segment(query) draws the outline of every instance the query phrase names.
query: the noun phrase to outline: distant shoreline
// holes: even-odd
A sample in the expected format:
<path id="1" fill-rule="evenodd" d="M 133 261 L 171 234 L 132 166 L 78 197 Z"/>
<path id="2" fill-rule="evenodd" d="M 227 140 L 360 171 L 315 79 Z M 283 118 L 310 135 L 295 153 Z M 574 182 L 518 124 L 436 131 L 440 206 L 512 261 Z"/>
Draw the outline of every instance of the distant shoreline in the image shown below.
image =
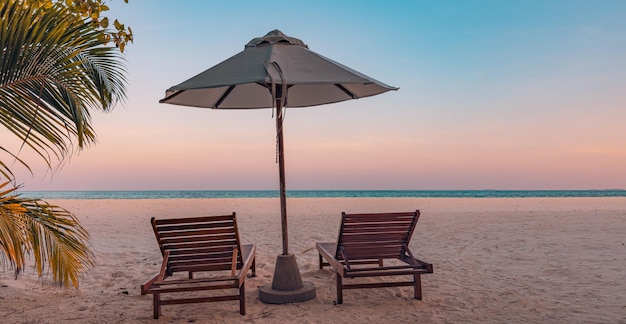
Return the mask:
<path id="1" fill-rule="evenodd" d="M 605 190 L 287 190 L 287 196 L 291 198 L 527 198 L 606 197 L 626 197 L 626 190 L 620 189 L 607 189 Z M 201 198 L 279 198 L 278 190 L 102 190 L 74 191 L 60 190 L 58 191 L 19 191 L 20 196 L 28 198 L 51 199 L 178 199 Z"/>

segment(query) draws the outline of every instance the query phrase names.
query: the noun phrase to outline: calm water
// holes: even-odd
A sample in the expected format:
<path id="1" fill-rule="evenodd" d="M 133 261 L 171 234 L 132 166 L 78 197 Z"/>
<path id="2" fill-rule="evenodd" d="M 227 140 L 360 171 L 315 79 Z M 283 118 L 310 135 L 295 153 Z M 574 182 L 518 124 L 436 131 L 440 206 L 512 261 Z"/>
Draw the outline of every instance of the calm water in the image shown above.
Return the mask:
<path id="1" fill-rule="evenodd" d="M 287 197 L 302 198 L 332 198 L 347 197 L 370 198 L 495 198 L 538 197 L 626 197 L 626 190 L 291 190 L 287 192 Z M 249 191 L 243 190 L 230 191 L 198 190 L 188 190 L 174 191 L 20 191 L 21 197 L 48 199 L 169 199 L 192 198 L 258 198 L 279 197 L 278 191 L 270 190 L 253 190 Z"/>

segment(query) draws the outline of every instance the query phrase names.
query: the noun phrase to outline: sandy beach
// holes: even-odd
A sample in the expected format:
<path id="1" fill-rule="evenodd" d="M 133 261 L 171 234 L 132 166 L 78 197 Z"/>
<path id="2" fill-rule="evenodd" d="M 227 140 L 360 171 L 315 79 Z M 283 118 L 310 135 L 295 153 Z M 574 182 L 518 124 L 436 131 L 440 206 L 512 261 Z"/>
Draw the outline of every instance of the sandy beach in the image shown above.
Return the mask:
<path id="1" fill-rule="evenodd" d="M 55 286 L 49 275 L 39 280 L 34 269 L 26 269 L 19 280 L 13 280 L 13 273 L 6 265 L 0 273 L 0 322 L 7 323 L 346 323 L 626 323 L 626 198 L 467 198 L 372 198 L 288 199 L 290 250 L 296 254 L 303 280 L 316 284 L 318 298 L 304 303 L 281 305 L 264 304 L 258 300 L 258 287 L 271 281 L 276 256 L 281 253 L 279 199 L 249 199 L 80 200 L 49 200 L 75 213 L 90 234 L 97 259 L 94 269 L 83 277 L 79 289 L 62 289 Z M 141 296 L 139 286 L 159 269 L 161 257 L 148 220 L 153 216 L 158 218 L 225 214 L 236 211 L 243 243 L 257 244 L 257 277 L 247 279 L 247 315 L 239 315 L 237 302 L 165 306 L 160 320 L 152 320 L 151 296 Z M 413 300 L 411 288 L 389 288 L 345 291 L 343 305 L 334 305 L 335 294 L 334 275 L 332 268 L 318 270 L 315 242 L 331 242 L 336 240 L 341 211 L 354 212 L 409 211 L 417 209 L 422 213 L 410 246 L 417 257 L 434 265 L 434 273 L 422 277 L 424 300 Z"/>

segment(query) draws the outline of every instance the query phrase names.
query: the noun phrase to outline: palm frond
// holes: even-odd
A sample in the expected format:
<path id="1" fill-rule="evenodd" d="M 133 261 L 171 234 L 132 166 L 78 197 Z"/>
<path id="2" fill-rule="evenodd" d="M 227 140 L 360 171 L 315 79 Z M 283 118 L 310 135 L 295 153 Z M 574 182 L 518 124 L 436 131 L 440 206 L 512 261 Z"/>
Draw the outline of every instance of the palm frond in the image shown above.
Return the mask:
<path id="1" fill-rule="evenodd" d="M 16 277 L 27 263 L 27 256 L 32 254 L 35 266 L 40 276 L 44 273 L 44 265 L 48 265 L 53 276 L 54 281 L 67 287 L 71 284 L 78 288 L 80 275 L 87 271 L 93 266 L 95 258 L 88 244 L 89 237 L 87 232 L 72 213 L 60 207 L 52 205 L 40 200 L 27 198 L 22 198 L 15 194 L 16 188 L 6 187 L 10 184 L 6 182 L 0 185 L 0 248 L 9 264 L 14 268 Z"/>
<path id="2" fill-rule="evenodd" d="M 95 142 L 96 137 L 91 125 L 90 110 L 110 111 L 117 103 L 124 101 L 126 96 L 126 72 L 123 55 L 117 48 L 105 46 L 107 42 L 102 36 L 102 30 L 92 23 L 77 18 L 60 5 L 47 10 L 41 7 L 20 5 L 19 1 L 8 1 L 0 2 L 0 104 L 0 124 L 4 126 L 28 147 L 38 154 L 50 167 L 55 160 L 61 161 L 75 152 Z M 20 152 L 11 152 L 15 157 Z M 5 171 L 7 165 L 0 165 Z"/>

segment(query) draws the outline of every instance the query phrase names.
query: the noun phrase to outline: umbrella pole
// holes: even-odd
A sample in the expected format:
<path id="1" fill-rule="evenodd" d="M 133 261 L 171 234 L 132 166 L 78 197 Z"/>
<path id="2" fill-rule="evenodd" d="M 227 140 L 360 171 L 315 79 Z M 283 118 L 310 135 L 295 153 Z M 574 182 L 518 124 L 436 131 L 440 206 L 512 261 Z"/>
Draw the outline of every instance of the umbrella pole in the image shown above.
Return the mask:
<path id="1" fill-rule="evenodd" d="M 277 115 L 276 120 L 277 141 L 278 149 L 278 155 L 280 190 L 281 216 L 282 239 L 283 255 L 288 255 L 288 228 L 287 221 L 286 198 L 285 172 L 284 159 L 283 129 L 283 117 L 282 100 L 279 96 L 276 100 Z"/>
<path id="2" fill-rule="evenodd" d="M 272 283 L 260 286 L 259 289 L 259 298 L 263 303 L 280 304 L 303 302 L 315 298 L 316 294 L 316 288 L 312 283 L 302 281 L 295 255 L 288 253 L 288 245 L 287 224 L 286 201 L 283 134 L 283 112 L 281 90 L 277 89 L 276 102 L 277 113 L 276 120 L 280 186 L 281 216 L 282 234 L 283 254 L 277 256 Z"/>

